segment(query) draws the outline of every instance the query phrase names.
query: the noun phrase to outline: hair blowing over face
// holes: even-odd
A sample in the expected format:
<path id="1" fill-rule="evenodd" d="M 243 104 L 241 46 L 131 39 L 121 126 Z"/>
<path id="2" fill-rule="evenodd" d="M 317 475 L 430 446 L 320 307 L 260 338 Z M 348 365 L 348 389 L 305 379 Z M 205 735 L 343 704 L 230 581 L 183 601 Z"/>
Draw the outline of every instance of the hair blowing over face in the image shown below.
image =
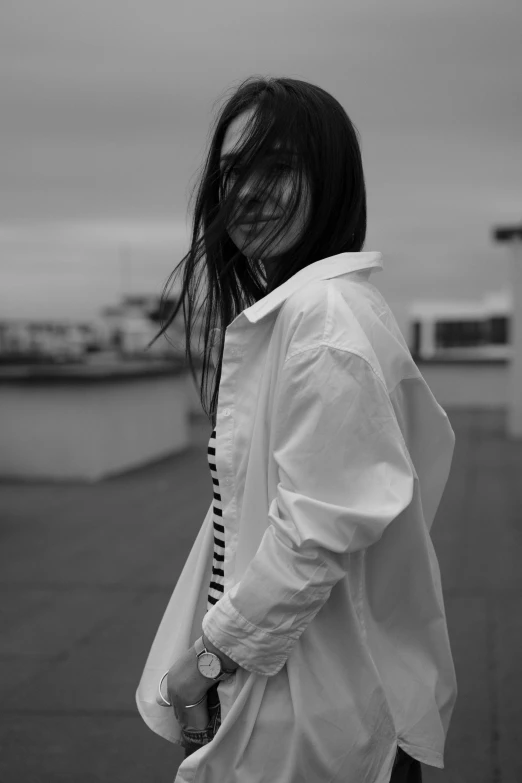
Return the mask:
<path id="1" fill-rule="evenodd" d="M 291 78 L 249 77 L 233 91 L 210 128 L 210 146 L 197 187 L 190 249 L 173 270 L 163 290 L 161 305 L 163 309 L 168 287 L 178 273 L 184 273 L 179 300 L 149 347 L 166 331 L 182 307 L 185 330 L 185 355 L 196 385 L 197 379 L 191 347 L 193 327 L 200 317 L 204 342 L 200 396 L 203 409 L 215 427 L 219 385 L 226 327 L 243 311 L 310 263 L 344 252 L 359 252 L 363 249 L 366 233 L 366 194 L 358 133 L 339 101 L 318 86 Z M 295 157 L 291 176 L 292 192 L 289 211 L 277 236 L 295 216 L 305 176 L 310 186 L 311 205 L 308 221 L 300 237 L 292 247 L 278 256 L 273 280 L 268 287 L 260 252 L 249 258 L 238 250 L 226 231 L 238 214 L 234 210 L 237 193 L 252 176 L 259 185 L 259 203 L 277 188 L 277 165 L 274 161 L 274 148 L 291 150 Z M 251 108 L 255 109 L 231 161 L 220 171 L 221 148 L 228 126 L 239 115 Z M 209 409 L 206 404 L 209 374 L 212 364 L 212 354 L 217 357 Z M 196 305 L 202 287 L 204 297 L 196 312 Z"/>

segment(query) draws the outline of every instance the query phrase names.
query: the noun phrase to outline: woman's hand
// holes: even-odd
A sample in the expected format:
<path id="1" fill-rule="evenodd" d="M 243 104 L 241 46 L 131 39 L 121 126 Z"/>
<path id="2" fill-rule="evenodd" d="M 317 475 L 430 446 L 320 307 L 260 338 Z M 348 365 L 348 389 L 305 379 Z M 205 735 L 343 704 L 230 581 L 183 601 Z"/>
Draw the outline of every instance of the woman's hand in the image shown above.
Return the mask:
<path id="1" fill-rule="evenodd" d="M 176 717 L 183 729 L 187 728 L 206 729 L 210 721 L 210 715 L 206 698 L 202 703 L 192 708 L 186 709 L 180 704 L 175 702 L 174 698 L 169 698 L 173 706 Z"/>
<path id="2" fill-rule="evenodd" d="M 166 679 L 167 700 L 171 702 L 176 717 L 182 726 L 200 729 L 206 728 L 210 719 L 206 698 L 197 706 L 186 709 L 185 705 L 197 703 L 207 692 L 214 682 L 200 673 L 197 664 L 197 658 L 194 648 L 190 647 L 170 668 Z M 158 696 L 158 703 L 161 703 Z"/>

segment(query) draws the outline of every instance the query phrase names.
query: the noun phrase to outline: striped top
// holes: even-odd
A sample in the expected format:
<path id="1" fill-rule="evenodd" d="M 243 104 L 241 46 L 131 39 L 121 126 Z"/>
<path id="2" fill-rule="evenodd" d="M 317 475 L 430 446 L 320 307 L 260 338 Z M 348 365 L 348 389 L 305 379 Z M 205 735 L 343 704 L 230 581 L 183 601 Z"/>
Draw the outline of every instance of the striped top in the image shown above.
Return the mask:
<path id="1" fill-rule="evenodd" d="M 211 577 L 208 595 L 207 606 L 207 611 L 215 605 L 224 594 L 224 572 L 223 568 L 225 551 L 224 530 L 224 526 L 222 522 L 222 514 L 221 497 L 219 491 L 219 483 L 217 475 L 215 457 L 215 448 L 216 430 L 214 429 L 210 437 L 208 448 L 208 461 L 214 489 L 213 517 L 214 537 L 214 551 Z"/>

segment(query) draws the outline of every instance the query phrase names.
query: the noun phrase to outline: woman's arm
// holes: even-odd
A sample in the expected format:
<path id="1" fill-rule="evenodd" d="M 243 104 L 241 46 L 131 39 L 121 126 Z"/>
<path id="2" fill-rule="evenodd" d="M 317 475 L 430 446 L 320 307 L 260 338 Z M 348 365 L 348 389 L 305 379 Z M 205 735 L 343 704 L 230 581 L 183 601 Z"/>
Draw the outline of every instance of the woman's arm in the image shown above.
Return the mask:
<path id="1" fill-rule="evenodd" d="M 414 490 L 414 470 L 385 385 L 365 358 L 344 349 L 322 343 L 292 355 L 284 364 L 273 406 L 271 428 L 273 455 L 278 471 L 277 493 L 268 508 L 268 525 L 256 553 L 239 580 L 205 615 L 201 628 L 246 671 L 272 677 L 281 670 L 297 640 L 327 600 L 335 584 L 346 575 L 347 555 L 365 548 L 379 540 L 387 526 L 411 504 Z"/>

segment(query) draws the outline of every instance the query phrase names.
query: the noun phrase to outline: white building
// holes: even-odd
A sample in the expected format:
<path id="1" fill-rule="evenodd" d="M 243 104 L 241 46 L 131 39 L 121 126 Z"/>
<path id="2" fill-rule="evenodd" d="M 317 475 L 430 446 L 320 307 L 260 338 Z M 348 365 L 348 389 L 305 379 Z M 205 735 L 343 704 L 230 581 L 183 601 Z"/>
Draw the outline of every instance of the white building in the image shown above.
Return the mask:
<path id="1" fill-rule="evenodd" d="M 111 335 L 112 345 L 116 344 L 123 355 L 130 356 L 140 355 L 144 358 L 158 356 L 170 357 L 177 356 L 184 357 L 185 351 L 185 332 L 182 312 L 180 311 L 173 324 L 168 328 L 167 333 L 162 335 L 149 347 L 149 343 L 158 333 L 162 325 L 156 317 L 160 309 L 160 297 L 156 295 L 134 295 L 125 297 L 120 304 L 109 306 L 102 309 L 100 316 L 107 330 Z M 162 320 L 166 320 L 165 312 Z"/>
<path id="2" fill-rule="evenodd" d="M 501 290 L 485 296 L 479 301 L 459 300 L 415 300 L 408 309 L 410 325 L 410 349 L 414 358 L 425 360 L 440 358 L 457 358 L 461 355 L 485 358 L 508 358 L 511 354 L 510 335 L 513 307 L 512 293 L 508 290 Z"/>
<path id="3" fill-rule="evenodd" d="M 49 360 L 54 361 L 82 361 L 86 354 L 90 345 L 97 342 L 100 338 L 95 324 L 85 323 L 77 323 L 66 320 L 53 320 L 5 319 L 0 321 L 0 358 L 6 361 L 13 360 L 20 361 L 27 357 L 27 361 Z"/>

